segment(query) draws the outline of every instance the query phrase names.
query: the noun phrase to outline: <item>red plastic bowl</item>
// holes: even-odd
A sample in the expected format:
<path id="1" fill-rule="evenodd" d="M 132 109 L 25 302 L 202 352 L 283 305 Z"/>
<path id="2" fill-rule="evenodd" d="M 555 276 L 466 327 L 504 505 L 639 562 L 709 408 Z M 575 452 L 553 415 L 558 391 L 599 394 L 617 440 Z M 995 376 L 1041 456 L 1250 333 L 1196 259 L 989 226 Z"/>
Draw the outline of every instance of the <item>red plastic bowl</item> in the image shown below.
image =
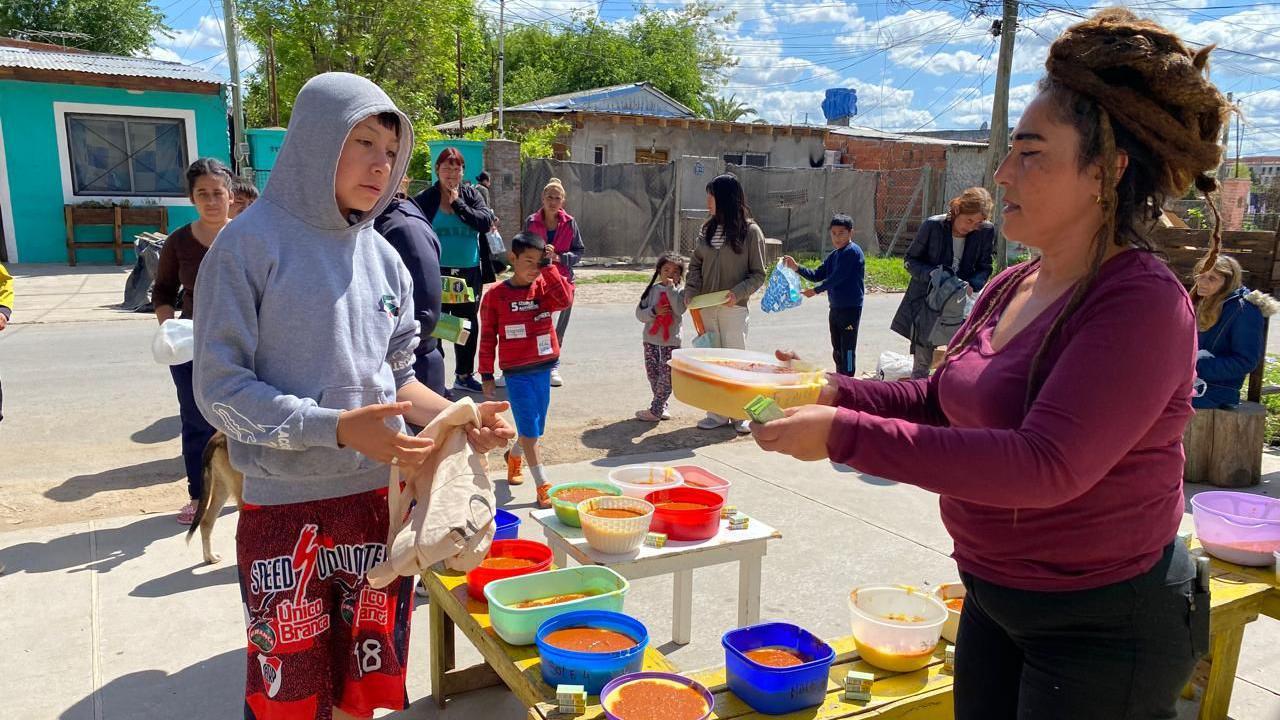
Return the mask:
<path id="1" fill-rule="evenodd" d="M 678 487 L 673 489 L 656 491 L 646 495 L 645 500 L 656 507 L 650 531 L 666 534 L 670 540 L 683 541 L 696 541 L 709 539 L 715 536 L 719 530 L 721 509 L 725 500 L 716 493 L 708 490 L 686 487 Z M 680 502 L 695 503 L 706 507 L 702 509 L 692 509 L 674 510 L 662 508 L 658 504 L 668 502 Z"/>
<path id="2" fill-rule="evenodd" d="M 526 559 L 535 562 L 533 566 L 515 569 L 493 569 L 477 567 L 466 574 L 468 594 L 471 599 L 481 602 L 486 602 L 484 591 L 485 584 L 496 580 L 544 571 L 550 567 L 552 560 L 552 550 L 546 545 L 535 541 L 518 539 L 494 541 L 486 558 L 503 557 Z"/>

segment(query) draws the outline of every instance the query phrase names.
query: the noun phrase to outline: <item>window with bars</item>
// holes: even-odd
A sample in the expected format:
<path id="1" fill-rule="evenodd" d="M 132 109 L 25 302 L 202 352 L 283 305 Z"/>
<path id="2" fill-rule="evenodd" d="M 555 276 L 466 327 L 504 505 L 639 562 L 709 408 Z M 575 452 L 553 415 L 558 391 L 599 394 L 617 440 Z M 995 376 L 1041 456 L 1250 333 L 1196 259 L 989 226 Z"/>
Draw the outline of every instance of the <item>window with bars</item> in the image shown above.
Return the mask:
<path id="1" fill-rule="evenodd" d="M 185 121 L 181 119 L 68 113 L 66 119 L 73 192 L 76 196 L 146 196 L 185 197 L 184 174 L 188 165 Z"/>
<path id="2" fill-rule="evenodd" d="M 745 153 L 737 153 L 725 154 L 723 157 L 724 163 L 736 165 L 740 167 L 767 167 L 769 155 L 766 153 Z"/>

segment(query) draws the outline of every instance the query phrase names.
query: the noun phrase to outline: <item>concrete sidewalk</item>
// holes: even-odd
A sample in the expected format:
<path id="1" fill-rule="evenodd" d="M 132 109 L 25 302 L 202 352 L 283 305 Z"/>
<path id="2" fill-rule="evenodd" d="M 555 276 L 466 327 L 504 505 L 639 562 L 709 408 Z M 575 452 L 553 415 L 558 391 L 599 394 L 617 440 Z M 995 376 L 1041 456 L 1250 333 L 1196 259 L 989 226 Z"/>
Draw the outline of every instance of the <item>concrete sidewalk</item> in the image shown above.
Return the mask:
<path id="1" fill-rule="evenodd" d="M 0 691 L 8 718 L 73 720 L 222 719 L 240 716 L 245 666 L 243 620 L 233 564 L 235 515 L 228 512 L 216 527 L 216 547 L 225 560 L 215 567 L 201 564 L 198 541 L 189 547 L 172 515 L 149 515 L 0 533 L 0 562 L 8 567 L 0 582 L 6 652 L 0 654 Z M 949 539 L 938 518 L 936 497 L 919 489 L 842 471 L 826 463 L 803 464 L 761 451 L 749 442 L 733 442 L 697 450 L 659 456 L 636 456 L 552 468 L 555 481 L 601 478 L 606 467 L 645 461 L 692 461 L 731 479 L 733 504 L 782 531 L 783 539 L 772 542 L 764 566 L 762 617 L 789 619 L 826 638 L 849 633 L 846 593 L 855 585 L 871 582 L 937 583 L 956 577 Z M 635 582 L 626 609 L 646 623 L 655 644 L 685 670 L 723 663 L 720 635 L 735 623 L 736 567 L 723 566 L 695 572 L 694 642 L 681 648 L 670 643 L 672 583 L 663 577 Z M 1280 623 L 1263 618 L 1248 627 L 1230 712 L 1238 720 L 1275 720 L 1280 714 Z M 524 718 L 524 711 L 505 689 L 490 689 L 456 699 L 440 714 L 428 696 L 427 613 L 415 614 L 411 650 L 409 696 L 414 706 L 395 718 Z M 531 484 L 517 488 L 513 499 L 499 483 L 507 508 L 527 517 L 533 494 Z M 474 649 L 459 635 L 459 666 L 479 661 Z M 521 536 L 542 539 L 535 526 L 524 524 Z M 1182 718 L 1194 718 L 1195 705 L 1184 703 Z"/>
<path id="2" fill-rule="evenodd" d="M 124 285 L 133 265 L 82 265 L 75 267 L 53 264 L 16 264 L 6 266 L 14 280 L 16 306 L 13 319 L 15 325 L 73 322 L 90 322 L 147 319 L 154 321 L 154 314 L 126 312 L 119 307 L 124 299 Z"/>

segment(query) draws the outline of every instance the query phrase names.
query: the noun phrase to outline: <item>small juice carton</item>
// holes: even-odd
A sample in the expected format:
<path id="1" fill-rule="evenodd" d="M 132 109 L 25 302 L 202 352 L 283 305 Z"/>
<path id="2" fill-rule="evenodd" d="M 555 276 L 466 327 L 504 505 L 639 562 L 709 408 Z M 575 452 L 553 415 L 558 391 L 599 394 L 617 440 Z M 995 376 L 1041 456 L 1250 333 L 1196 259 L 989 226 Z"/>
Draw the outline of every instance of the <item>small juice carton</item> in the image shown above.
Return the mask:
<path id="1" fill-rule="evenodd" d="M 721 519 L 728 519 L 734 516 L 739 510 L 733 505 L 725 504 L 727 505 L 722 506 L 721 513 Z"/>
<path id="2" fill-rule="evenodd" d="M 660 548 L 664 547 L 668 538 L 667 534 L 652 532 L 646 534 L 644 541 L 644 545 L 655 548 Z"/>
<path id="3" fill-rule="evenodd" d="M 945 649 L 943 672 L 947 672 L 954 673 L 955 667 L 955 645 L 948 644 Z"/>
<path id="4" fill-rule="evenodd" d="M 785 418 L 785 414 L 781 408 L 772 398 L 768 398 L 758 394 L 743 409 L 754 422 L 764 424 L 776 420 Z"/>
<path id="5" fill-rule="evenodd" d="M 874 681 L 874 675 L 870 673 L 854 671 L 848 671 L 844 680 L 844 699 L 848 701 L 865 703 L 870 701 L 872 685 Z"/>
<path id="6" fill-rule="evenodd" d="M 580 715 L 585 713 L 587 698 L 585 687 L 580 685 L 558 685 L 557 690 L 557 697 L 560 713 L 570 715 Z"/>

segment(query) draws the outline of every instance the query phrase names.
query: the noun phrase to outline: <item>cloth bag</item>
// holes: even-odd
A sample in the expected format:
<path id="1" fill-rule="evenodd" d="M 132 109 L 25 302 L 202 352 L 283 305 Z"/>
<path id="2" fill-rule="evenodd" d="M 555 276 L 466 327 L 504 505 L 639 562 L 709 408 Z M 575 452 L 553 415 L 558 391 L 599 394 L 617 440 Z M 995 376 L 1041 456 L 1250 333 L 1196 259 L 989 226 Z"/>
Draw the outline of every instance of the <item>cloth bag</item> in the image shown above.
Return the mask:
<path id="1" fill-rule="evenodd" d="M 770 275 L 761 303 L 763 312 L 778 312 L 797 307 L 803 302 L 801 279 L 797 272 L 786 267 L 780 259 Z"/>
<path id="2" fill-rule="evenodd" d="M 417 436 L 435 440 L 435 447 L 425 463 L 405 478 L 405 488 L 401 490 L 402 469 L 393 465 L 389 484 L 388 503 L 390 513 L 386 559 L 368 572 L 369 584 L 376 589 L 384 587 L 400 576 L 416 576 L 440 562 L 449 570 L 468 571 L 478 566 L 485 558 L 495 535 L 495 499 L 485 457 L 469 446 L 466 429 L 482 424 L 478 407 L 471 398 L 463 398 L 443 411 Z"/>
<path id="3" fill-rule="evenodd" d="M 969 295 L 969 284 L 945 268 L 936 268 L 930 272 L 930 291 L 926 298 L 927 311 L 935 318 L 926 338 L 926 344 L 935 347 L 948 346 L 971 312 L 975 299 Z"/>
<path id="4" fill-rule="evenodd" d="M 193 321 L 188 319 L 168 319 L 160 326 L 153 337 L 152 346 L 153 357 L 156 362 L 163 365 L 179 365 L 192 361 L 194 341 L 193 334 Z"/>

